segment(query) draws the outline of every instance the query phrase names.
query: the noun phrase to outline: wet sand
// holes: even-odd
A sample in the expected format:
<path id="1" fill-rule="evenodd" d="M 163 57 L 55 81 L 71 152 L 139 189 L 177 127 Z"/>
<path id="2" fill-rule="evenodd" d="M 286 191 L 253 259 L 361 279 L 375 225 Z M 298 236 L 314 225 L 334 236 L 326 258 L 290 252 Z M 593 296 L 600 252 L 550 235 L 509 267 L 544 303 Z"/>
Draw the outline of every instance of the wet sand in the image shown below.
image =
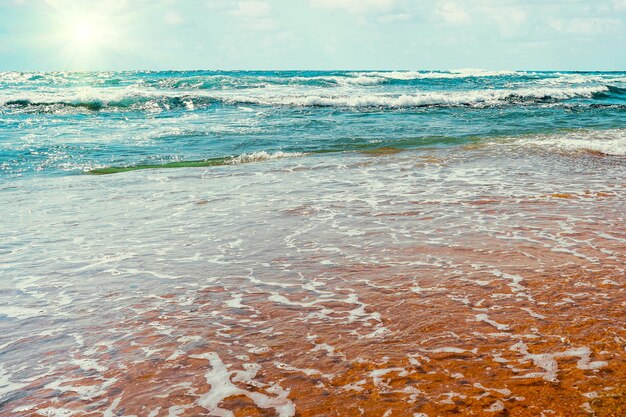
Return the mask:
<path id="1" fill-rule="evenodd" d="M 239 167 L 121 174 L 117 177 L 64 178 L 57 186 L 64 198 L 53 198 L 54 190 L 34 184 L 28 196 L 15 191 L 17 201 L 32 208 L 10 218 L 21 232 L 4 231 L 7 283 L 1 288 L 2 300 L 14 298 L 11 307 L 0 312 L 0 414 L 16 416 L 367 416 L 616 416 L 625 414 L 626 254 L 624 159 L 586 153 L 549 154 L 532 149 L 477 148 L 453 153 L 444 149 L 282 161 Z"/>

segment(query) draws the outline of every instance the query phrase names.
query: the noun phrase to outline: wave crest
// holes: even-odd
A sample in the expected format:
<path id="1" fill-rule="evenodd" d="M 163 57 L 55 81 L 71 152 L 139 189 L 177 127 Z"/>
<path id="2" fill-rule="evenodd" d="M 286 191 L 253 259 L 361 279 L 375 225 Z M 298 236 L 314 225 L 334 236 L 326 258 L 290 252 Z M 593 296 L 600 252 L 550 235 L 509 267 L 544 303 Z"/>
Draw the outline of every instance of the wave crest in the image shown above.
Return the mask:
<path id="1" fill-rule="evenodd" d="M 269 153 L 265 151 L 260 151 L 252 153 L 245 153 L 232 158 L 227 163 L 232 165 L 248 163 L 252 162 L 256 162 L 293 157 L 297 157 L 305 155 L 305 153 L 299 152 L 284 152 L 280 151 L 273 153 Z"/>
<path id="2" fill-rule="evenodd" d="M 626 89 L 612 86 L 601 85 L 564 88 L 491 89 L 444 92 L 440 91 L 398 95 L 382 94 L 364 94 L 357 91 L 353 94 L 331 95 L 317 94 L 280 94 L 282 90 L 262 91 L 244 95 L 231 92 L 193 91 L 178 92 L 172 91 L 162 92 L 158 91 L 118 90 L 112 92 L 105 89 L 93 91 L 86 95 L 54 95 L 36 94 L 30 97 L 10 97 L 0 104 L 0 108 L 19 109 L 32 112 L 101 111 L 134 111 L 157 112 L 181 109 L 190 111 L 216 104 L 229 105 L 250 105 L 296 107 L 380 108 L 394 109 L 429 106 L 474 106 L 479 107 L 498 106 L 510 104 L 528 104 L 548 102 L 552 103 L 577 98 L 601 98 L 626 95 Z"/>
<path id="3" fill-rule="evenodd" d="M 330 95 L 270 96 L 235 96 L 222 98 L 225 102 L 277 106 L 310 107 L 338 107 L 361 108 L 367 107 L 386 108 L 404 108 L 428 106 L 469 106 L 476 105 L 480 106 L 499 105 L 510 103 L 568 100 L 574 98 L 592 98 L 596 95 L 610 91 L 607 86 L 599 86 L 595 87 L 581 87 L 560 89 L 556 88 L 534 88 L 511 90 L 482 90 L 447 92 L 424 92 L 411 95 L 404 95 L 394 96 L 378 94 L 356 95 Z"/>

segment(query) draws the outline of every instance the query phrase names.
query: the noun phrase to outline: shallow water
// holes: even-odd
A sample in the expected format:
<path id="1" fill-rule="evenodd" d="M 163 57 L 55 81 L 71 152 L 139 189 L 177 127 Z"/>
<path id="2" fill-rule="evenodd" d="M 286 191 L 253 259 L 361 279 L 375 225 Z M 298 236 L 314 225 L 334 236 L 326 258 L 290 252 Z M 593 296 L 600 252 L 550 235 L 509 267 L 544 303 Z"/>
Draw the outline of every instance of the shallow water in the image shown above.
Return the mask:
<path id="1" fill-rule="evenodd" d="M 618 415 L 624 408 L 626 238 L 624 128 L 620 114 L 598 128 L 514 135 L 487 135 L 404 147 L 394 146 L 392 130 L 380 144 L 339 152 L 284 156 L 264 147 L 265 155 L 206 167 L 137 170 L 109 175 L 78 175 L 80 163 L 67 170 L 53 163 L 38 171 L 33 160 L 3 172 L 0 195 L 0 415 L 21 416 L 232 416 L 380 416 L 497 415 L 526 416 Z M 106 162 L 113 155 L 103 151 L 97 166 L 133 166 L 136 156 L 120 152 L 118 165 Z M 368 110 L 362 118 L 403 118 L 390 108 L 377 116 Z M 99 114 L 85 113 L 80 123 L 97 123 Z M 386 121 L 360 132 L 386 131 Z M 58 114 L 24 114 L 19 117 L 66 117 Z M 206 158 L 231 156 L 207 151 Z"/>

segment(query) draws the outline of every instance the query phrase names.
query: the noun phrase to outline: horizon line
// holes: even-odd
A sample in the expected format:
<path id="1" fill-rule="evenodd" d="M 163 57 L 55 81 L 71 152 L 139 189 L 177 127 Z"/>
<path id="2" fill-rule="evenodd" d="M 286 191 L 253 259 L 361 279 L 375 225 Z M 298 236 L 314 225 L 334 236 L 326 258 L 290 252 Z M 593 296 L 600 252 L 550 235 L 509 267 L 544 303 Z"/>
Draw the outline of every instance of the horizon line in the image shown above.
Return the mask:
<path id="1" fill-rule="evenodd" d="M 449 72 L 472 71 L 499 72 L 554 72 L 587 73 L 600 72 L 604 73 L 613 72 L 617 73 L 626 72 L 626 69 L 493 69 L 473 67 L 460 67 L 458 68 L 419 69 L 411 68 L 381 68 L 327 69 L 305 69 L 301 68 L 279 69 L 262 68 L 230 69 L 201 68 L 189 69 L 152 69 L 148 68 L 130 69 L 33 69 L 26 70 L 22 69 L 0 69 L 0 73 L 7 73 L 11 72 L 24 73 L 56 73 L 60 72 L 77 73 L 120 72 L 390 72 L 394 71 L 403 72 Z"/>

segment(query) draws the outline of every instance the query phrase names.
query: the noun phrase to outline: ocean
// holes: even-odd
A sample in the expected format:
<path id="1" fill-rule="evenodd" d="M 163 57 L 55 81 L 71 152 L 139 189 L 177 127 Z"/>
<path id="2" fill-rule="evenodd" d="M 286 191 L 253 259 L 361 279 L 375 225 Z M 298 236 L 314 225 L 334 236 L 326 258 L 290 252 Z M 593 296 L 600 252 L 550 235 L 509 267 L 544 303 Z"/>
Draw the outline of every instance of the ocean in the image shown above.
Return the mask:
<path id="1" fill-rule="evenodd" d="M 613 412 L 624 405 L 626 322 L 626 72 L 462 71 L 217 71 L 0 73 L 0 416 L 257 416 L 589 415 Z"/>

